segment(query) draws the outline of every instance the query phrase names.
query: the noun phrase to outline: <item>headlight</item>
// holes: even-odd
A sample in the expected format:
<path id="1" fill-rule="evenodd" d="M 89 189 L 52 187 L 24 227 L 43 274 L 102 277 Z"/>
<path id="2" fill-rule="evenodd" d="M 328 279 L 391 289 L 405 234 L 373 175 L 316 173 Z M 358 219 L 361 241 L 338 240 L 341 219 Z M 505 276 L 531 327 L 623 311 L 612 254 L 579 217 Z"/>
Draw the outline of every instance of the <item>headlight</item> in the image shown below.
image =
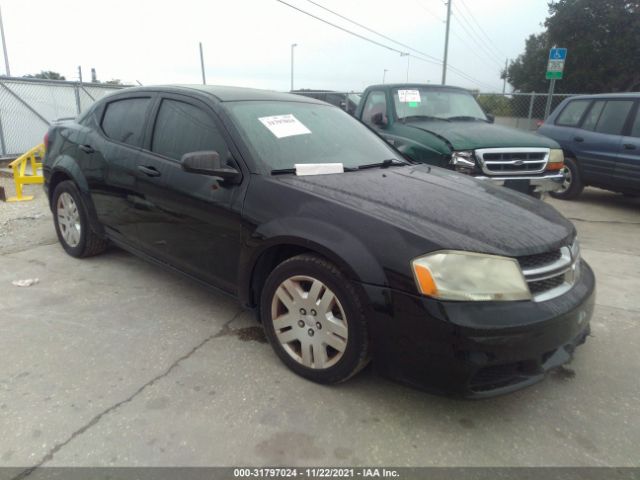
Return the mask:
<path id="1" fill-rule="evenodd" d="M 504 301 L 527 300 L 531 299 L 531 295 L 517 260 L 512 258 L 458 251 L 440 251 L 417 258 L 412 261 L 412 266 L 418 291 L 425 295 L 444 300 L 477 301 Z"/>
<path id="2" fill-rule="evenodd" d="M 562 149 L 551 149 L 550 152 L 549 159 L 547 165 L 546 170 L 550 171 L 554 171 L 561 170 L 564 165 L 564 157 Z"/>
<path id="3" fill-rule="evenodd" d="M 454 166 L 455 170 L 460 172 L 469 173 L 474 170 L 476 166 L 473 153 L 472 151 L 457 151 L 453 152 L 450 163 Z"/>

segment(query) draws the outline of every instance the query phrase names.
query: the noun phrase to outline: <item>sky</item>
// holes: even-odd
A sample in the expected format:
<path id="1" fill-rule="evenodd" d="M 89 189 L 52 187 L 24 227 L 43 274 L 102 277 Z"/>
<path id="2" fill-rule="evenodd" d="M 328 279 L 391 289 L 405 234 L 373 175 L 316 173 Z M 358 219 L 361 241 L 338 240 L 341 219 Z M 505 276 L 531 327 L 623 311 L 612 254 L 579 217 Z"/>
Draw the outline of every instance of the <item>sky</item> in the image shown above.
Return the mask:
<path id="1" fill-rule="evenodd" d="M 84 81 L 90 80 L 90 68 L 96 68 L 98 80 L 119 79 L 128 84 L 202 83 L 198 42 L 203 44 L 207 84 L 242 86 L 289 91 L 291 78 L 291 45 L 295 43 L 294 88 L 361 91 L 368 85 L 383 82 L 406 82 L 433 83 L 441 83 L 447 4 L 442 0 L 312 0 L 281 0 L 300 9 L 396 50 L 373 44 L 308 16 L 276 0 L 154 0 L 0 0 L 11 73 L 20 76 L 45 70 L 57 71 L 70 80 L 78 79 L 78 66 L 82 67 Z M 502 91 L 500 72 L 507 58 L 515 58 L 523 51 L 526 37 L 543 30 L 542 24 L 547 14 L 547 0 L 452 0 L 449 64 L 457 71 L 448 70 L 447 84 L 487 91 Z M 327 11 L 320 5 L 387 37 L 383 38 Z M 410 52 L 412 56 L 401 56 L 400 52 Z M 0 61 L 0 72 L 4 73 L 4 63 Z"/>

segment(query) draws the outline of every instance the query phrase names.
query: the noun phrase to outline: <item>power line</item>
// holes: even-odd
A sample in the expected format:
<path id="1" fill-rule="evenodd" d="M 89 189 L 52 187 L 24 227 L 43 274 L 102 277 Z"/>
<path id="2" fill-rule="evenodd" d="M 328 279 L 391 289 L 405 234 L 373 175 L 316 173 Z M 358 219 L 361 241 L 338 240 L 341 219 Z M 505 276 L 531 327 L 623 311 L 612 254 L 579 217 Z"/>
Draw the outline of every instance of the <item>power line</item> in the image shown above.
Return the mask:
<path id="1" fill-rule="evenodd" d="M 458 22 L 458 25 L 468 34 L 470 39 L 473 40 L 480 50 L 485 54 L 486 58 L 491 60 L 497 64 L 501 66 L 502 63 L 494 53 L 492 53 L 491 47 L 487 45 L 485 41 L 479 36 L 471 24 L 464 15 L 462 11 L 456 7 L 455 8 L 456 12 L 455 16 L 463 20 L 469 28 L 468 30 L 462 22 Z"/>
<path id="2" fill-rule="evenodd" d="M 488 41 L 491 45 L 498 53 L 504 57 L 508 57 L 493 41 L 489 36 L 481 25 L 476 19 L 474 15 L 466 4 L 464 0 L 460 0 L 460 1 L 472 20 L 477 26 L 480 31 Z"/>
<path id="3" fill-rule="evenodd" d="M 394 43 L 433 60 L 441 63 L 442 61 L 438 58 L 421 51 L 417 50 L 410 46 L 395 40 L 368 27 L 336 12 L 312 0 L 306 0 L 306 1 L 351 23 L 355 25 L 379 36 Z"/>
<path id="4" fill-rule="evenodd" d="M 417 0 L 414 0 L 416 4 L 433 17 L 437 20 L 444 23 L 446 21 L 445 20 L 437 15 L 423 4 Z"/>
<path id="5" fill-rule="evenodd" d="M 443 61 L 435 57 L 427 54 L 395 40 L 376 31 L 358 23 L 326 8 L 319 4 L 310 0 L 308 1 L 346 20 L 388 40 L 420 54 L 421 56 L 410 54 L 357 33 L 315 15 L 282 0 L 275 0 L 297 11 L 349 34 L 386 49 L 401 54 L 406 54 L 416 59 L 424 62 L 438 65 L 442 65 Z M 481 86 L 490 90 L 496 88 L 488 83 L 477 80 L 456 67 L 449 64 L 448 68 L 459 76 L 479 86 Z"/>

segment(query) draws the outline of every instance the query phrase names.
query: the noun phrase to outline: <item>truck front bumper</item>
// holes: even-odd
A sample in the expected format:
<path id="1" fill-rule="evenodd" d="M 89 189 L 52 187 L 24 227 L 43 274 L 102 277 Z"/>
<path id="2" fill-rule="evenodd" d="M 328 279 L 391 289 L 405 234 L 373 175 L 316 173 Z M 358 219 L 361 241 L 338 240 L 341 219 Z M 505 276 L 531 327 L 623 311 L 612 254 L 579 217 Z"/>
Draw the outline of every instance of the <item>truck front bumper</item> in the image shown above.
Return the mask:
<path id="1" fill-rule="evenodd" d="M 560 172 L 534 176 L 495 176 L 497 177 L 482 176 L 474 177 L 480 180 L 487 180 L 499 185 L 503 185 L 527 193 L 542 193 L 558 191 L 561 188 L 564 181 L 564 173 Z M 523 188 L 516 187 L 519 183 Z"/>

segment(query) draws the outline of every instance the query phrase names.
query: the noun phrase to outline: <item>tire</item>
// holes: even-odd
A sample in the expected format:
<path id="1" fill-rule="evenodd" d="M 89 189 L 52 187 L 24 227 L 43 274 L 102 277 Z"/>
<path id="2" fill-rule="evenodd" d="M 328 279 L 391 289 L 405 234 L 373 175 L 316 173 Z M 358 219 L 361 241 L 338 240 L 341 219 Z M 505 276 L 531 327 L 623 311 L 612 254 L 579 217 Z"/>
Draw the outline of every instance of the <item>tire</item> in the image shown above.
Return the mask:
<path id="1" fill-rule="evenodd" d="M 576 160 L 570 157 L 566 157 L 564 170 L 565 178 L 562 189 L 555 192 L 550 192 L 550 195 L 558 199 L 569 200 L 574 199 L 580 195 L 584 189 L 584 185 L 580 175 L 579 169 Z"/>
<path id="2" fill-rule="evenodd" d="M 265 333 L 273 348 L 284 364 L 300 376 L 318 383 L 331 384 L 343 382 L 356 374 L 369 363 L 369 340 L 362 299 L 352 284 L 336 266 L 321 257 L 304 253 L 284 261 L 274 269 L 267 279 L 261 293 L 260 311 Z M 296 294 L 304 291 L 308 296 Z"/>
<path id="3" fill-rule="evenodd" d="M 72 256 L 78 258 L 93 256 L 102 252 L 108 247 L 108 242 L 96 234 L 90 227 L 87 209 L 76 186 L 72 181 L 67 180 L 58 184 L 54 191 L 52 199 L 52 207 L 55 227 L 59 242 L 67 253 Z"/>

